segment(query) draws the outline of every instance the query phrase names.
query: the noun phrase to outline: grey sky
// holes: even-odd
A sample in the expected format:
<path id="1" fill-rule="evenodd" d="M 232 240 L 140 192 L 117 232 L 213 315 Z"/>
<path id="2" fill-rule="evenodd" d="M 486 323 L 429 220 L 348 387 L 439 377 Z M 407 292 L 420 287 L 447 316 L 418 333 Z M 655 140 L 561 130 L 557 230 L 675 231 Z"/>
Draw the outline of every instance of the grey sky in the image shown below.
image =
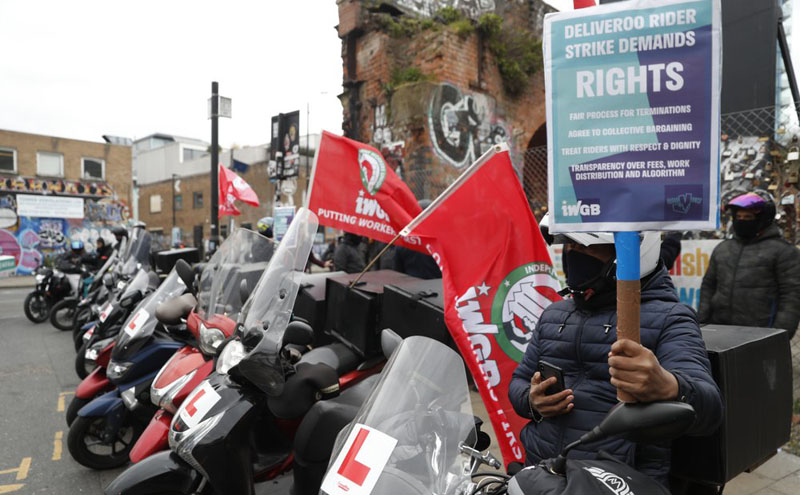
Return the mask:
<path id="1" fill-rule="evenodd" d="M 341 106 L 337 97 L 341 90 L 342 77 L 341 44 L 334 27 L 339 22 L 335 0 L 248 1 L 162 0 L 75 1 L 51 0 L 0 0 L 2 63 L 0 70 L 0 128 L 97 141 L 105 134 L 139 138 L 156 131 L 210 140 L 210 123 L 207 119 L 207 105 L 212 79 L 220 82 L 220 94 L 233 98 L 233 118 L 220 120 L 220 144 L 258 145 L 270 141 L 269 117 L 277 113 L 301 109 L 301 132 L 306 133 L 306 107 L 309 102 L 311 133 L 324 129 L 341 132 Z"/>

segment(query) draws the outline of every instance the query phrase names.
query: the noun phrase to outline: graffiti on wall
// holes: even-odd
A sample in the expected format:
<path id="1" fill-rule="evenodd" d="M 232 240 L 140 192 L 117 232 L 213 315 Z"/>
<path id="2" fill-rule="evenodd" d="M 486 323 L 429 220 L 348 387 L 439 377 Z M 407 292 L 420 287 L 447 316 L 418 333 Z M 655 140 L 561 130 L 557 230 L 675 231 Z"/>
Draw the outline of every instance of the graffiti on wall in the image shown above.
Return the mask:
<path id="1" fill-rule="evenodd" d="M 375 107 L 374 111 L 373 130 L 372 141 L 377 145 L 387 144 L 392 142 L 392 131 L 388 124 L 388 120 L 386 104 L 382 104 Z"/>
<path id="2" fill-rule="evenodd" d="M 50 179 L 16 177 L 0 179 L 0 192 L 26 193 L 39 194 L 47 193 L 51 194 L 77 196 L 110 197 L 114 195 L 114 191 L 109 184 L 102 182 L 83 182 L 60 179 Z"/>
<path id="3" fill-rule="evenodd" d="M 477 19 L 480 15 L 495 11 L 495 0 L 386 0 L 381 3 L 391 3 L 399 9 L 405 12 L 416 15 L 431 17 L 444 7 L 451 7 L 457 9 L 469 17 Z"/>
<path id="4" fill-rule="evenodd" d="M 442 83 L 433 91 L 429 108 L 429 121 L 430 137 L 437 155 L 455 167 L 460 168 L 470 164 L 493 145 L 510 140 L 511 132 L 504 120 L 497 115 L 497 108 L 495 100 L 483 94 L 462 92 L 456 87 L 447 83 Z"/>
<path id="5" fill-rule="evenodd" d="M 82 240 L 87 251 L 93 251 L 98 238 L 103 238 L 107 244 L 113 245 L 115 239 L 110 229 L 112 225 L 126 222 L 129 218 L 129 207 L 123 203 L 106 198 L 98 200 L 85 199 L 85 218 L 80 219 L 17 217 L 16 212 L 16 198 L 12 195 L 0 195 L 0 248 L 0 255 L 14 256 L 17 275 L 28 275 L 33 273 L 37 267 L 43 264 L 52 265 L 57 257 L 65 252 L 70 241 Z"/>

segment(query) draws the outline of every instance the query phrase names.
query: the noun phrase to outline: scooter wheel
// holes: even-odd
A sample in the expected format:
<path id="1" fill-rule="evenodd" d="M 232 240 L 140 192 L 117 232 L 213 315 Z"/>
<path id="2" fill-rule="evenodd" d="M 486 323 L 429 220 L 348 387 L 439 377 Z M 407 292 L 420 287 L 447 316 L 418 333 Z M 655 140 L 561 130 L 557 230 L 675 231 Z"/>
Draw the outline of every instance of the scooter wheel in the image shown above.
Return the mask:
<path id="1" fill-rule="evenodd" d="M 62 331 L 72 330 L 75 319 L 76 301 L 68 299 L 60 301 L 53 306 L 50 315 L 51 324 L 56 328 Z"/>
<path id="2" fill-rule="evenodd" d="M 82 465 L 92 469 L 101 470 L 117 468 L 129 462 L 129 455 L 130 451 L 144 429 L 140 425 L 124 422 L 112 440 L 104 439 L 107 420 L 106 416 L 96 417 L 86 417 L 78 416 L 70 427 L 67 439 L 67 446 L 70 453 L 75 460 Z"/>
<path id="3" fill-rule="evenodd" d="M 88 343 L 84 342 L 78 350 L 76 355 L 75 362 L 75 371 L 79 378 L 83 379 L 87 377 L 93 370 L 95 366 L 86 361 L 85 356 L 86 351 L 88 347 Z"/>
<path id="4" fill-rule="evenodd" d="M 45 296 L 41 292 L 34 291 L 27 295 L 24 302 L 24 311 L 27 318 L 34 323 L 41 323 L 47 320 L 50 315 L 50 306 Z"/>
<path id="5" fill-rule="evenodd" d="M 83 340 L 83 336 L 85 332 L 81 332 L 80 330 L 77 331 L 73 330 L 73 337 L 74 345 L 76 352 L 80 349 L 84 342 Z"/>
<path id="6" fill-rule="evenodd" d="M 92 316 L 92 310 L 89 306 L 78 309 L 75 315 L 72 329 L 73 335 L 78 332 L 79 332 L 82 327 L 91 320 Z"/>
<path id="7" fill-rule="evenodd" d="M 66 421 L 68 426 L 71 426 L 74 421 L 77 417 L 78 411 L 90 402 L 91 402 L 91 399 L 87 399 L 75 397 L 74 396 L 66 411 Z"/>

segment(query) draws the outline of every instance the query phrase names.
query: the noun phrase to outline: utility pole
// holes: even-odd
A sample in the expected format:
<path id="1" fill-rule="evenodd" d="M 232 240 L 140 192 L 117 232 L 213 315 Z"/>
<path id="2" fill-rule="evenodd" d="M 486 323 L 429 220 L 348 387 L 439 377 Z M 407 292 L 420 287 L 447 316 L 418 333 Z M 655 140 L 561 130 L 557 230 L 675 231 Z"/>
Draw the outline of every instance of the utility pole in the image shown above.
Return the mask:
<path id="1" fill-rule="evenodd" d="M 210 169 L 211 181 L 211 217 L 209 251 L 214 253 L 218 245 L 218 237 L 219 233 L 218 224 L 218 164 L 219 160 L 218 151 L 218 129 L 219 99 L 218 82 L 212 82 L 211 112 L 211 165 Z"/>

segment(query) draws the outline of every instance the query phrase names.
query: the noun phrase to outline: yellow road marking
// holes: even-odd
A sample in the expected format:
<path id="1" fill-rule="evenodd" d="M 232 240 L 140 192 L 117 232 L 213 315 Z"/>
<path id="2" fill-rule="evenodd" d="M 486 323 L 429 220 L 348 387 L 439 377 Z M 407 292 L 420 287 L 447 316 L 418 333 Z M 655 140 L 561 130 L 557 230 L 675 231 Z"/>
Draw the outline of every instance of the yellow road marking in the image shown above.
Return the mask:
<path id="1" fill-rule="evenodd" d="M 32 459 L 31 457 L 25 457 L 18 468 L 13 468 L 5 470 L 0 470 L 0 474 L 8 474 L 16 472 L 16 480 L 19 481 L 23 480 L 27 478 Z M 8 493 L 6 492 L 0 491 L 0 493 Z"/>
<path id="2" fill-rule="evenodd" d="M 55 433 L 54 448 L 52 458 L 53 462 L 54 461 L 60 460 L 62 455 L 62 445 L 63 431 L 59 431 Z"/>
<path id="3" fill-rule="evenodd" d="M 57 412 L 64 412 L 65 410 L 65 397 L 69 395 L 74 395 L 74 392 L 63 392 L 59 394 L 57 405 Z"/>
<path id="4" fill-rule="evenodd" d="M 11 485 L 0 485 L 0 494 L 2 494 L 11 493 L 16 491 L 19 490 L 25 486 L 25 484 L 13 484 Z"/>

